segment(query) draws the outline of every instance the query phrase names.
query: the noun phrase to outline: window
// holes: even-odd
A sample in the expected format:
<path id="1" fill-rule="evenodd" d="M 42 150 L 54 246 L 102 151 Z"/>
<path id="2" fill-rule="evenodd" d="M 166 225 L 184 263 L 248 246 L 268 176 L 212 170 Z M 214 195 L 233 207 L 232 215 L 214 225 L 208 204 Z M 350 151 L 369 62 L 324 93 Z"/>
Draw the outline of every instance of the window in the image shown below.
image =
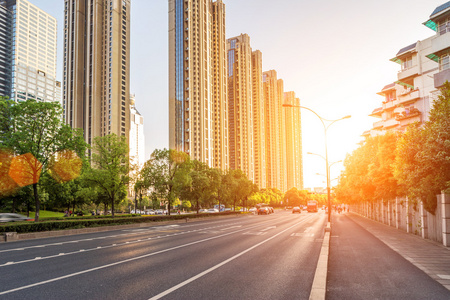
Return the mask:
<path id="1" fill-rule="evenodd" d="M 412 56 L 410 56 L 408 57 L 403 60 L 402 61 L 402 70 L 404 70 L 408 69 L 412 67 Z"/>
<path id="2" fill-rule="evenodd" d="M 445 70 L 450 69 L 450 53 L 447 53 L 441 56 L 439 61 L 440 65 L 440 71 L 441 71 Z"/>
<path id="3" fill-rule="evenodd" d="M 439 35 L 442 35 L 446 33 L 450 32 L 450 19 L 446 19 L 441 21 L 440 21 L 438 25 L 438 29 Z"/>

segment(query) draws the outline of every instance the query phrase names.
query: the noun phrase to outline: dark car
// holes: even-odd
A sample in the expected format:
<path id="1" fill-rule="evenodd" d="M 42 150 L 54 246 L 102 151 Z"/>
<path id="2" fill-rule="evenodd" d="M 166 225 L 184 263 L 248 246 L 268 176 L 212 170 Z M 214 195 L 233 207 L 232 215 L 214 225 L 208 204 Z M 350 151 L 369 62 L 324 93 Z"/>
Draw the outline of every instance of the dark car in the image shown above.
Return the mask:
<path id="1" fill-rule="evenodd" d="M 301 211 L 300 207 L 295 207 L 292 209 L 292 213 L 301 213 Z"/>
<path id="2" fill-rule="evenodd" d="M 22 215 L 14 213 L 0 213 L 0 222 L 8 222 L 23 221 L 27 221 L 32 220 L 32 219 Z"/>
<path id="3" fill-rule="evenodd" d="M 262 215 L 264 214 L 266 215 L 270 214 L 269 208 L 267 207 L 261 207 L 258 211 L 258 215 Z"/>

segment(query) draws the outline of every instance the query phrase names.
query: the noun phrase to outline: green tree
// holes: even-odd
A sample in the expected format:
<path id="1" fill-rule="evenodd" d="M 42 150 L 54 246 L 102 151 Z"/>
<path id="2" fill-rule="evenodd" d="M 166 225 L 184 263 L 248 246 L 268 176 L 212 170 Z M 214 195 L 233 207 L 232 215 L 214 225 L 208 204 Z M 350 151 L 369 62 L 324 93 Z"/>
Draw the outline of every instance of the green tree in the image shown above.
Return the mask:
<path id="1" fill-rule="evenodd" d="M 189 157 L 186 153 L 170 149 L 169 150 L 165 149 L 162 150 L 156 149 L 152 154 L 150 159 L 145 163 L 141 172 L 145 188 L 152 188 L 152 199 L 155 200 L 159 196 L 167 201 L 170 215 L 170 209 L 176 199 L 179 198 L 181 192 L 185 186 L 189 184 L 190 179 L 189 174 L 191 162 Z"/>
<path id="2" fill-rule="evenodd" d="M 62 108 L 58 102 L 37 102 L 33 100 L 28 100 L 23 102 L 15 103 L 2 97 L 0 100 L 0 106 L 2 110 L 0 114 L 0 134 L 2 147 L 10 149 L 17 155 L 32 154 L 22 161 L 28 163 L 27 170 L 32 172 L 32 183 L 36 214 L 35 221 L 39 221 L 40 202 L 38 188 L 40 178 L 48 172 L 48 164 L 55 156 L 59 151 L 68 150 L 73 150 L 77 152 L 79 157 L 84 157 L 86 145 L 83 139 L 81 130 L 71 128 L 62 122 Z M 30 160 L 31 155 L 36 159 Z"/>
<path id="3" fill-rule="evenodd" d="M 195 159 L 192 163 L 192 167 L 189 174 L 190 180 L 189 184 L 185 186 L 182 193 L 182 197 L 189 200 L 195 204 L 195 208 L 198 214 L 200 208 L 212 207 L 217 199 L 218 188 L 220 179 L 221 179 L 220 174 L 217 169 L 211 168 L 206 164 Z"/>
<path id="4" fill-rule="evenodd" d="M 111 205 L 112 216 L 114 217 L 115 204 L 117 204 L 125 198 L 127 193 L 127 187 L 129 180 L 129 160 L 128 156 L 129 152 L 125 137 L 112 134 L 101 137 L 95 137 L 92 148 L 92 169 L 85 172 L 84 179 L 92 186 L 97 187 L 104 197 L 105 204 Z"/>
<path id="5" fill-rule="evenodd" d="M 394 165 L 396 156 L 395 153 L 399 136 L 397 132 L 390 131 L 376 138 L 377 146 L 377 152 L 372 163 L 368 167 L 368 176 L 372 181 L 373 186 L 375 187 L 374 196 L 375 199 L 382 199 L 387 200 L 394 199 L 398 196 L 399 190 L 397 180 L 394 176 Z"/>
<path id="6" fill-rule="evenodd" d="M 424 208 L 429 212 L 434 213 L 437 206 L 437 194 L 450 190 L 450 93 L 450 83 L 446 82 L 441 90 L 441 94 L 434 103 L 428 120 L 422 128 L 418 123 L 410 126 L 400 140 L 397 149 L 395 168 L 395 175 L 403 189 L 403 192 L 412 199 L 420 198 L 424 204 Z"/>

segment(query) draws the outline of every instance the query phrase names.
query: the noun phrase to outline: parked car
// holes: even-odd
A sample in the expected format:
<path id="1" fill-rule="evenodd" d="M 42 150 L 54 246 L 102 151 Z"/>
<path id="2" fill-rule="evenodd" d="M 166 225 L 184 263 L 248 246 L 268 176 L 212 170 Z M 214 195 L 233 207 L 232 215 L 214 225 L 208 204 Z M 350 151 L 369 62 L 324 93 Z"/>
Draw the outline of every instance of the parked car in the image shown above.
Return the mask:
<path id="1" fill-rule="evenodd" d="M 199 209 L 199 213 L 208 213 L 208 210 L 206 209 Z"/>
<path id="2" fill-rule="evenodd" d="M 218 213 L 219 211 L 220 210 L 213 208 L 211 208 L 207 210 L 207 213 Z"/>
<path id="3" fill-rule="evenodd" d="M 156 215 L 163 215 L 164 213 L 165 212 L 161 209 L 158 209 L 154 211 Z"/>
<path id="4" fill-rule="evenodd" d="M 0 213 L 0 222 L 8 222 L 25 221 L 29 221 L 33 219 L 27 217 L 26 216 L 14 213 Z"/>
<path id="5" fill-rule="evenodd" d="M 269 208 L 267 207 L 261 207 L 258 211 L 258 215 L 264 215 L 262 214 L 269 215 L 270 213 Z"/>
<path id="6" fill-rule="evenodd" d="M 253 207 L 249 209 L 249 212 L 257 212 L 257 208 Z"/>
<path id="7" fill-rule="evenodd" d="M 300 207 L 293 207 L 292 212 L 293 213 L 301 213 L 301 211 Z"/>

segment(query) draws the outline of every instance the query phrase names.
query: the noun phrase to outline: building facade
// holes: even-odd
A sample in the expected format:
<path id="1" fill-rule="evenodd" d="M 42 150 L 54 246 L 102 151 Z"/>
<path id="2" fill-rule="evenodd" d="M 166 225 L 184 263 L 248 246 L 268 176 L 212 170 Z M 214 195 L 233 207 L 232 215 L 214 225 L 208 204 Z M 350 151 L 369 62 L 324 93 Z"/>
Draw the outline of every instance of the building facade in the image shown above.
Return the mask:
<path id="1" fill-rule="evenodd" d="M 301 109 L 294 107 L 290 109 L 285 109 L 285 116 L 284 120 L 285 124 L 285 134 L 286 138 L 285 142 L 286 148 L 286 190 L 296 187 L 299 191 L 303 189 L 303 167 L 302 144 L 301 117 Z M 295 96 L 295 92 L 284 92 L 284 104 L 287 104 L 295 106 L 300 106 L 300 99 Z"/>
<path id="2" fill-rule="evenodd" d="M 139 112 L 136 107 L 135 95 L 130 95 L 130 122 L 129 145 L 129 151 L 130 163 L 138 167 L 140 170 L 145 162 L 145 147 L 144 124 L 144 118 Z"/>
<path id="3" fill-rule="evenodd" d="M 287 157 L 286 156 L 287 152 L 286 143 L 286 129 L 285 124 L 286 126 L 285 118 L 286 114 L 285 110 L 282 106 L 284 99 L 284 83 L 282 79 L 277 79 L 277 89 L 278 97 L 277 95 L 278 114 L 278 118 L 279 126 L 278 124 L 279 136 L 280 150 L 281 152 L 279 156 L 280 176 L 280 183 L 278 189 L 283 192 L 287 191 L 287 171 L 286 166 L 287 160 L 286 162 Z"/>
<path id="4" fill-rule="evenodd" d="M 266 176 L 266 169 L 265 124 L 265 119 L 263 85 L 262 58 L 262 53 L 258 50 L 252 52 L 252 92 L 253 114 L 253 138 L 254 160 L 254 183 L 261 189 L 266 188 L 267 181 Z"/>
<path id="5" fill-rule="evenodd" d="M 65 115 L 65 122 L 74 128 L 83 128 L 86 143 L 92 144 L 94 137 L 112 134 L 125 137 L 129 143 L 130 121 L 130 102 L 129 98 L 130 66 L 130 0 L 88 0 L 84 1 L 70 0 L 65 0 L 63 95 Z"/>
<path id="6" fill-rule="evenodd" d="M 61 84 L 56 79 L 56 63 L 57 29 L 56 19 L 26 0 L 1 0 L 0 5 L 0 95 L 6 96 L 15 101 L 24 101 L 30 99 L 40 101 L 56 101 L 61 102 Z"/>
<path id="7" fill-rule="evenodd" d="M 214 2 L 210 0 L 169 0 L 169 147 L 189 154 L 191 158 L 204 162 L 211 167 L 216 166 L 227 168 L 228 164 L 226 77 L 225 22 L 225 6 L 221 0 Z M 220 162 L 215 162 L 216 157 Z"/>
<path id="8" fill-rule="evenodd" d="M 240 169 L 246 174 L 248 179 L 254 181 L 254 161 L 253 120 L 252 75 L 252 50 L 250 44 L 250 37 L 246 34 L 241 34 L 240 36 L 228 39 L 227 45 L 228 59 L 228 92 L 229 118 L 228 122 L 229 130 L 229 147 L 230 169 Z"/>
<path id="9" fill-rule="evenodd" d="M 436 34 L 422 41 L 418 41 L 399 50 L 396 56 L 390 60 L 400 65 L 400 70 L 397 75 L 398 80 L 385 86 L 378 94 L 384 97 L 382 105 L 372 111 L 371 116 L 381 119 L 374 123 L 372 129 L 363 133 L 364 136 L 372 136 L 383 134 L 388 130 L 395 130 L 404 131 L 409 124 L 417 122 L 422 123 L 428 121 L 433 102 L 439 95 L 439 88 L 448 80 L 450 80 L 450 1 L 435 9 L 428 20 L 423 24 L 436 32 Z"/>
<path id="10" fill-rule="evenodd" d="M 226 48 L 225 25 L 225 4 L 221 1 L 211 2 L 212 24 L 212 50 L 213 54 L 212 61 L 212 77 L 213 85 L 212 90 L 213 124 L 213 134 L 214 156 L 213 167 L 225 170 L 229 168 L 229 156 L 228 111 L 227 82 L 227 57 Z"/>
<path id="11" fill-rule="evenodd" d="M 439 65 L 439 71 L 433 75 L 435 89 L 436 88 L 441 88 L 446 81 L 450 81 L 450 1 L 437 7 L 432 13 L 428 21 L 424 22 L 424 25 L 435 31 L 435 35 L 431 39 L 431 53 L 426 57 L 440 64 Z"/>
<path id="12" fill-rule="evenodd" d="M 280 93 L 279 89 L 281 86 L 277 78 L 277 72 L 274 70 L 263 72 L 264 113 L 265 123 L 266 171 L 266 187 L 275 188 L 284 191 L 284 172 L 281 168 L 281 163 L 283 160 L 284 154 L 282 153 L 281 122 L 280 117 L 283 114 L 279 111 L 282 109 L 282 103 L 279 98 Z"/>

